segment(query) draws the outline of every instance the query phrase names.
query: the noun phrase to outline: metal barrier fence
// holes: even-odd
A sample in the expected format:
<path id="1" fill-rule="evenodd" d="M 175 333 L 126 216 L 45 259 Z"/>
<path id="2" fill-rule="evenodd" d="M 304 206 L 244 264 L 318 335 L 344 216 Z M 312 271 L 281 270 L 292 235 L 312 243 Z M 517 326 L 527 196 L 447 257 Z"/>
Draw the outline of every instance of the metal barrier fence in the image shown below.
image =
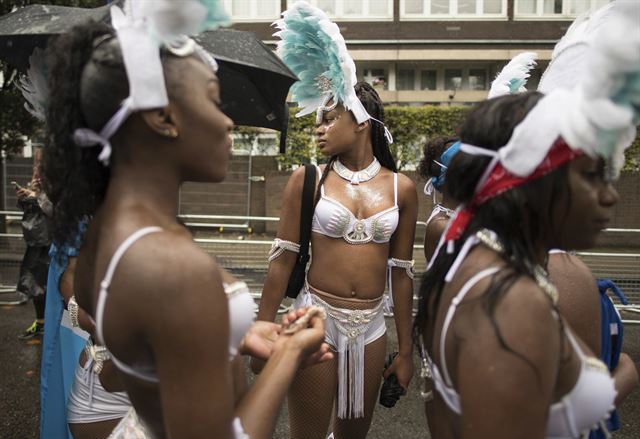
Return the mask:
<path id="1" fill-rule="evenodd" d="M 247 282 L 255 298 L 259 298 L 267 268 L 267 257 L 272 241 L 265 236 L 257 237 L 247 234 L 238 234 L 233 238 L 198 238 L 194 240 L 208 253 L 215 256 L 220 265 L 228 269 Z M 596 277 L 612 279 L 626 295 L 629 301 L 627 306 L 616 302 L 617 307 L 632 315 L 640 314 L 640 253 L 608 252 L 578 252 L 577 254 L 593 272 Z M 0 297 L 5 293 L 14 291 L 24 247 L 22 235 L 18 233 L 0 234 Z M 203 215 L 181 215 L 181 219 L 188 226 L 198 230 L 205 228 L 216 229 L 223 227 L 229 229 L 230 221 L 258 222 L 263 221 L 278 222 L 278 217 Z M 413 291 L 418 291 L 421 275 L 426 269 L 422 244 L 416 244 L 413 249 L 417 275 Z M 605 233 L 640 233 L 640 229 L 606 229 Z M 0 211 L 0 215 L 4 215 L 19 219 L 21 214 L 15 211 L 7 212 Z M 640 315 L 637 320 L 624 320 L 629 323 L 640 323 Z M 416 224 L 420 227 L 427 226 L 423 221 Z"/>

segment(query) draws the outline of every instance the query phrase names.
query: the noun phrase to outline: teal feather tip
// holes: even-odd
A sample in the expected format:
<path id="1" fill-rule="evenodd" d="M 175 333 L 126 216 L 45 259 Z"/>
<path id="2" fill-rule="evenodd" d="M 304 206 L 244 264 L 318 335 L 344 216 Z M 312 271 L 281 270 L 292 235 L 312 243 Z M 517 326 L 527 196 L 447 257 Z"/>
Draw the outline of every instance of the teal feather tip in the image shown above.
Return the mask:
<path id="1" fill-rule="evenodd" d="M 201 26 L 201 30 L 208 30 L 215 29 L 222 26 L 228 26 L 231 24 L 231 20 L 224 8 L 221 0 L 197 0 L 207 9 L 207 15 Z"/>
<path id="2" fill-rule="evenodd" d="M 276 33 L 281 39 L 278 50 L 281 57 L 290 69 L 298 76 L 299 80 L 292 87 L 293 99 L 297 101 L 311 100 L 327 93 L 344 102 L 346 82 L 341 60 L 339 42 L 334 41 L 336 35 L 328 35 L 327 30 L 340 36 L 337 26 L 329 21 L 327 17 L 320 10 L 307 6 L 293 7 L 284 16 L 281 27 L 281 31 Z M 346 45 L 343 50 L 346 51 Z"/>
<path id="3" fill-rule="evenodd" d="M 521 86 L 522 88 L 526 82 L 526 80 L 521 78 L 512 78 L 509 82 L 508 86 L 509 88 L 510 94 L 518 94 L 520 90 Z"/>

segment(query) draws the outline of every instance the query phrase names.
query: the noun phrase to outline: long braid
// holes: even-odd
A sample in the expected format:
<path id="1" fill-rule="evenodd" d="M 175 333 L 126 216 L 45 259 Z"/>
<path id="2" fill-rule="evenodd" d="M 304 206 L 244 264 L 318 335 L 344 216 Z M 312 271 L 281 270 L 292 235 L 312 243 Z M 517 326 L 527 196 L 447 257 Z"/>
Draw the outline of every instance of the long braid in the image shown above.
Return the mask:
<path id="1" fill-rule="evenodd" d="M 333 165 L 333 164 L 337 158 L 338 157 L 334 155 L 329 158 L 329 160 L 326 165 L 319 182 L 317 190 L 315 196 L 314 205 L 314 209 L 316 208 L 315 207 L 319 201 L 321 196 L 321 188 L 329 173 Z"/>
<path id="2" fill-rule="evenodd" d="M 371 138 L 374 155 L 384 167 L 394 172 L 397 172 L 397 166 L 389 147 L 389 144 L 385 135 L 384 125 L 374 120 L 370 120 Z M 358 82 L 355 87 L 356 94 L 359 99 L 369 114 L 371 116 L 381 122 L 384 122 L 384 106 L 377 92 L 372 86 L 365 82 Z"/>

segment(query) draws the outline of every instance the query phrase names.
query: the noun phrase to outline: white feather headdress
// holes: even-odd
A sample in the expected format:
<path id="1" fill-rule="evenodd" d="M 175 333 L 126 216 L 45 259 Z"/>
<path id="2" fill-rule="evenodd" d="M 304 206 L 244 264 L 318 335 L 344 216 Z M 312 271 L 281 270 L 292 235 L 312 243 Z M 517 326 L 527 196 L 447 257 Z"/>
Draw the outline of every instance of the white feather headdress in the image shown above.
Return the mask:
<path id="1" fill-rule="evenodd" d="M 24 107 L 30 114 L 41 122 L 45 122 L 48 97 L 48 88 L 46 76 L 44 50 L 36 48 L 29 58 L 29 67 L 26 75 L 21 77 L 17 85 L 26 101 Z"/>
<path id="2" fill-rule="evenodd" d="M 168 104 L 168 99 L 159 49 L 163 46 L 177 56 L 186 56 L 197 53 L 216 70 L 217 66 L 214 60 L 191 39 L 185 36 L 207 29 L 213 29 L 230 21 L 223 11 L 219 0 L 127 0 L 122 10 L 116 6 L 111 7 L 111 20 L 121 47 L 129 84 L 129 97 L 123 101 L 120 108 L 102 129 L 99 134 L 87 128 L 77 129 L 74 134 L 74 140 L 77 145 L 85 147 L 101 145 L 102 151 L 99 158 L 104 164 L 108 164 L 111 153 L 110 137 L 114 135 L 125 120 L 135 111 L 162 107 Z"/>
<path id="3" fill-rule="evenodd" d="M 503 95 L 520 93 L 526 91 L 525 87 L 527 80 L 530 76 L 530 72 L 536 65 L 537 54 L 533 52 L 523 52 L 514 57 L 498 74 L 492 83 L 488 97 L 489 99 Z"/>
<path id="4" fill-rule="evenodd" d="M 568 83 L 563 87 L 558 84 L 546 94 L 515 129 L 508 143 L 497 152 L 487 151 L 485 155 L 496 155 L 496 159 L 511 173 L 520 177 L 527 177 L 541 164 L 558 137 L 562 137 L 572 149 L 579 150 L 592 157 L 602 157 L 609 160 L 612 176 L 617 176 L 624 161 L 624 151 L 635 138 L 636 126 L 640 119 L 640 8 L 640 2 L 633 0 L 619 0 L 592 15 L 597 18 L 588 27 L 590 34 L 581 33 L 586 21 L 581 18 L 568 34 L 580 36 L 575 40 L 564 40 L 557 51 L 553 69 L 560 70 L 563 60 L 576 58 L 563 58 L 571 47 L 580 47 L 582 63 L 580 73 L 574 74 L 575 85 Z M 481 149 L 470 145 L 462 145 L 461 150 L 473 154 L 485 154 Z M 559 78 L 567 76 L 561 70 L 557 74 L 549 71 Z"/>

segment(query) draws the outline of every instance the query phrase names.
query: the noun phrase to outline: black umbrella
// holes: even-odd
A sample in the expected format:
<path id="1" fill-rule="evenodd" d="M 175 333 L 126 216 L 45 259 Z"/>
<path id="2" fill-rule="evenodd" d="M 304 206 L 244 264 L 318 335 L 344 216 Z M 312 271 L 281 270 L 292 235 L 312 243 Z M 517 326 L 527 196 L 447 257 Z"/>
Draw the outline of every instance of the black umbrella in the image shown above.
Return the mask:
<path id="1" fill-rule="evenodd" d="M 220 67 L 218 74 L 221 83 L 222 99 L 226 106 L 226 112 L 236 124 L 269 128 L 286 133 L 288 114 L 286 99 L 290 86 L 298 79 L 275 54 L 252 33 L 228 29 L 203 32 L 197 39 L 199 43 L 219 61 Z M 64 33 L 74 26 L 91 19 L 97 22 L 110 23 L 110 5 L 91 9 L 43 5 L 30 5 L 0 17 L 0 58 L 23 71 L 28 67 L 28 58 L 36 47 L 45 47 L 50 36 Z M 281 139 L 281 152 L 284 146 L 284 135 Z"/>

